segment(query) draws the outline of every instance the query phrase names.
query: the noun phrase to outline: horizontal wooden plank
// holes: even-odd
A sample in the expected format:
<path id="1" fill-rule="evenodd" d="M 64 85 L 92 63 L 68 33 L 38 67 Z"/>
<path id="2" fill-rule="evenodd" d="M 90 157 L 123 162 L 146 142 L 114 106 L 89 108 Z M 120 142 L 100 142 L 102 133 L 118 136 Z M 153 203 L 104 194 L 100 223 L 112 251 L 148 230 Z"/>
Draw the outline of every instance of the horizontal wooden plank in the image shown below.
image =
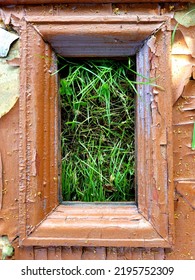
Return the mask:
<path id="1" fill-rule="evenodd" d="M 31 23 L 36 24 L 35 27 L 44 39 L 46 41 L 50 43 L 57 54 L 66 57 L 108 57 L 131 56 L 136 54 L 138 50 L 142 45 L 144 40 L 150 36 L 154 31 L 159 29 L 163 25 L 167 18 L 168 17 L 144 16 L 139 18 L 136 16 L 123 16 L 119 17 L 115 16 L 104 17 L 100 16 L 69 16 L 61 17 L 63 16 L 50 17 L 46 16 L 40 17 L 32 16 L 34 17 L 26 17 L 26 20 Z"/>
<path id="2" fill-rule="evenodd" d="M 31 246 L 33 243 L 33 246 L 39 246 L 43 247 L 54 246 L 75 246 L 75 243 L 77 247 L 81 246 L 86 247 L 86 246 L 109 247 L 127 247 L 142 248 L 146 247 L 153 248 L 169 248 L 171 247 L 169 243 L 165 240 L 159 237 L 160 238 L 148 239 L 132 239 L 134 240 L 128 239 L 113 240 L 107 239 L 101 239 L 89 238 L 84 240 L 81 238 L 65 238 L 67 239 L 61 238 L 46 238 L 34 237 L 32 236 L 25 239 L 22 244 L 24 246 Z"/>
<path id="3" fill-rule="evenodd" d="M 114 246 L 118 247 L 123 246 L 128 246 L 145 247 L 149 246 L 154 247 L 168 247 L 170 246 L 166 240 L 162 239 L 149 222 L 140 214 L 138 212 L 136 205 L 132 203 L 123 205 L 113 204 L 83 204 L 76 204 L 60 205 L 34 230 L 29 237 L 22 241 L 22 245 L 49 246 Z"/>
<path id="4" fill-rule="evenodd" d="M 74 25 L 79 23 L 79 24 L 83 23 L 88 24 L 92 23 L 95 24 L 95 23 L 100 24 L 106 24 L 106 30 L 103 30 L 108 33 L 108 24 L 118 24 L 143 23 L 148 23 L 148 22 L 158 25 L 156 26 L 148 26 L 147 24 L 146 28 L 152 31 L 155 29 L 159 28 L 158 23 L 161 23 L 171 18 L 166 15 L 161 15 L 161 16 L 154 14 L 153 15 L 149 14 L 148 15 L 144 14 L 140 14 L 136 15 L 134 12 L 134 14 L 116 15 L 111 14 L 107 15 L 101 15 L 103 14 L 97 15 L 84 15 L 80 14 L 75 16 L 69 14 L 65 16 L 64 15 L 60 16 L 56 15 L 55 16 L 47 15 L 42 16 L 38 15 L 29 15 L 25 16 L 25 20 L 28 22 L 43 24 L 47 23 L 60 24 L 65 24 L 70 23 L 74 24 Z M 58 27 L 58 31 L 64 32 L 64 29 Z M 55 25 L 53 25 L 51 29 L 51 25 L 49 28 L 51 33 L 51 31 Z M 142 30 L 139 30 L 139 33 L 142 34 Z M 71 28 L 69 28 L 69 31 L 71 31 Z"/>

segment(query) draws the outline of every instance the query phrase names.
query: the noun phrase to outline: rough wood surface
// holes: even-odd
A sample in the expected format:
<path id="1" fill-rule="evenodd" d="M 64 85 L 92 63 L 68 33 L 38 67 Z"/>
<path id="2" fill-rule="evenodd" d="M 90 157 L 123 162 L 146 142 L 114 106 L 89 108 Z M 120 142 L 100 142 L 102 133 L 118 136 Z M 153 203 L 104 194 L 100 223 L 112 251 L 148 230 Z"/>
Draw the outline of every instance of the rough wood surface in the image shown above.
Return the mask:
<path id="1" fill-rule="evenodd" d="M 109 205 L 103 204 L 98 205 L 94 204 L 82 204 L 79 206 L 78 204 L 60 205 L 41 224 L 27 239 L 22 242 L 26 246 L 32 244 L 46 246 L 66 244 L 66 246 L 70 246 L 74 245 L 81 246 L 111 246 L 120 247 L 124 246 L 139 247 L 151 246 L 156 247 L 166 247 L 170 245 L 164 241 L 153 228 L 154 227 L 137 212 L 137 208 L 135 204 L 125 205 Z"/>
<path id="2" fill-rule="evenodd" d="M 18 176 L 19 138 L 19 130 L 18 126 L 19 120 L 19 106 L 18 102 L 11 111 L 0 120 L 0 144 L 3 163 L 3 182 L 5 186 L 3 194 L 3 206 L 0 212 L 0 235 L 4 234 L 9 236 L 10 240 L 16 239 L 13 244 L 15 248 L 15 259 L 74 259 L 114 259 L 112 260 L 131 259 L 195 259 L 194 224 L 194 220 L 195 216 L 193 207 L 194 203 L 193 197 L 195 180 L 194 175 L 194 166 L 195 158 L 194 151 L 191 150 L 192 129 L 195 118 L 194 95 L 194 80 L 190 81 L 185 88 L 189 94 L 189 99 L 185 97 L 186 93 L 182 96 L 184 85 L 178 77 L 175 82 L 182 87 L 179 95 L 175 89 L 172 93 L 174 97 L 177 93 L 173 108 L 173 144 L 174 148 L 173 155 L 173 172 L 176 191 L 174 208 L 175 216 L 175 231 L 176 235 L 174 248 L 170 249 L 166 249 L 158 248 L 154 249 L 103 247 L 59 246 L 55 247 L 41 248 L 37 246 L 33 247 L 18 247 L 18 198 L 18 190 L 19 180 Z M 52 14 L 57 13 L 62 14 L 65 12 L 58 7 L 57 9 L 50 5 L 49 7 L 44 6 L 40 7 L 33 6 L 19 7 L 15 10 L 15 18 L 12 18 L 12 22 L 17 25 L 17 22 L 23 17 L 24 12 L 29 15 L 41 15 L 51 9 Z M 191 61 L 191 52 L 188 46 L 186 54 L 186 45 L 185 39 L 177 42 L 180 49 L 174 56 L 184 60 Z M 10 14 L 13 12 L 11 8 L 3 11 L 2 17 L 8 25 L 10 21 Z M 109 4 L 106 4 L 100 8 L 106 13 L 111 10 Z M 195 30 L 191 27 L 188 31 L 193 37 Z M 151 12 L 159 13 L 158 4 Z M 147 13 L 153 9 L 150 7 L 144 11 Z M 98 10 L 96 5 L 93 10 Z M 144 8 L 139 8 L 142 13 Z M 34 159 L 36 159 L 36 154 L 34 154 Z M 184 71 L 181 67 L 180 71 Z M 184 56 L 182 51 L 185 52 Z"/>
<path id="3" fill-rule="evenodd" d="M 24 238 L 51 210 L 57 206 L 58 202 L 58 132 L 57 119 L 58 113 L 57 106 L 58 102 L 57 87 L 57 76 L 49 74 L 55 70 L 56 60 L 50 46 L 44 43 L 43 39 L 39 35 L 31 26 L 27 26 L 28 32 L 26 32 L 26 22 L 24 21 L 22 26 L 25 30 L 21 36 L 21 66 L 20 71 L 21 75 L 20 102 L 20 120 L 19 124 L 20 132 L 19 161 L 20 159 L 20 207 L 19 211 L 20 225 L 20 238 Z"/>
<path id="4" fill-rule="evenodd" d="M 172 158 L 167 158 L 167 153 L 172 152 L 171 107 L 171 94 L 170 90 L 171 76 L 169 65 L 170 57 L 170 21 L 168 17 L 150 15 L 146 17 L 140 15 L 138 22 L 136 16 L 126 15 L 120 18 L 116 15 L 104 17 L 98 16 L 91 17 L 75 16 L 75 20 L 70 16 L 66 18 L 55 16 L 50 19 L 47 15 L 40 17 L 24 17 L 21 24 L 21 64 L 20 68 L 21 78 L 20 121 L 20 133 L 21 137 L 20 148 L 20 180 L 20 237 L 21 245 L 80 245 L 93 246 L 91 245 L 114 246 L 164 247 L 171 246 L 172 242 L 171 232 L 173 223 L 173 214 L 172 201 L 173 193 L 171 176 L 172 172 Z M 143 139 L 145 145 L 138 145 L 137 153 L 141 154 L 137 168 L 137 177 L 149 178 L 153 181 L 139 182 L 138 209 L 145 216 L 147 225 L 135 226 L 135 235 L 131 234 L 132 226 L 130 222 L 123 227 L 117 227 L 116 233 L 119 237 L 114 234 L 115 224 L 103 223 L 101 219 L 94 224 L 93 219 L 81 217 L 76 223 L 64 223 L 58 220 L 57 232 L 49 229 L 55 227 L 54 221 L 51 222 L 50 215 L 46 217 L 49 213 L 58 203 L 57 196 L 58 167 L 56 150 L 58 141 L 56 105 L 57 94 L 57 79 L 55 75 L 50 75 L 51 69 L 55 63 L 52 53 L 51 46 L 57 54 L 70 40 L 73 33 L 79 41 L 87 35 L 91 35 L 91 40 L 97 36 L 105 39 L 101 41 L 102 50 L 107 49 L 113 57 L 114 42 L 112 48 L 106 40 L 108 38 L 121 42 L 120 35 L 131 39 L 132 44 L 137 41 L 140 45 L 139 67 L 138 71 L 144 76 L 148 75 L 149 79 L 158 80 L 157 86 L 144 88 L 138 87 L 138 93 L 137 103 L 142 100 L 138 117 L 144 124 L 143 128 L 137 135 L 138 139 Z M 75 234 L 75 224 L 80 227 L 80 236 Z M 144 188 L 146 195 L 146 200 L 141 199 Z M 74 55 L 74 51 L 70 42 L 69 51 Z M 99 52 L 95 49 L 95 56 L 102 56 Z M 138 167 L 140 159 L 143 164 L 143 168 Z M 143 41 L 148 50 L 145 54 L 145 46 L 142 49 Z M 96 230 L 94 235 L 89 234 L 93 231 L 93 225 Z M 167 55 L 161 58 L 162 51 Z M 150 231 L 141 234 L 146 228 Z M 88 45 L 88 40 L 84 40 L 84 44 Z M 152 149 L 148 153 L 148 144 Z M 39 75 L 39 83 L 37 83 L 37 75 Z M 66 56 L 66 51 L 60 54 Z M 133 46 L 133 53 L 137 52 Z M 151 117 L 147 114 L 151 110 Z M 46 218 L 40 226 L 39 223 Z M 145 65 L 150 65 L 149 70 Z"/>

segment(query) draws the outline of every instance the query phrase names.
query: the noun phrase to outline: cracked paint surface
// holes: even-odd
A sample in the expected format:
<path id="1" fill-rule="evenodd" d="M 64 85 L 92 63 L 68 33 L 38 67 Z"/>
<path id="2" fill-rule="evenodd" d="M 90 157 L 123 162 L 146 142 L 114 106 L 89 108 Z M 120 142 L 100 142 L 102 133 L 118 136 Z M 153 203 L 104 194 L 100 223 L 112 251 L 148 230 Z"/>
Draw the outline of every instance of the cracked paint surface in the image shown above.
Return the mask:
<path id="1" fill-rule="evenodd" d="M 173 168 L 175 188 L 175 225 L 176 239 L 175 244 L 172 249 L 157 248 L 155 249 L 102 247 L 63 246 L 40 248 L 42 247 L 32 247 L 18 248 L 18 242 L 16 238 L 18 230 L 17 217 L 14 217 L 14 212 L 18 212 L 17 203 L 17 189 L 18 183 L 16 167 L 12 165 L 13 161 L 17 162 L 17 146 L 18 140 L 17 135 L 18 131 L 17 124 L 13 124 L 13 119 L 18 119 L 18 110 L 17 106 L 7 114 L 5 116 L 5 122 L 1 117 L 0 128 L 0 139 L 1 147 L 7 137 L 13 138 L 12 149 L 6 143 L 2 152 L 2 173 L 3 195 L 2 212 L 0 212 L 0 233 L 7 231 L 14 241 L 14 245 L 16 249 L 15 259 L 195 259 L 194 234 L 194 193 L 195 179 L 194 175 L 195 161 L 195 153 L 191 149 L 191 141 L 193 124 L 195 120 L 195 116 L 194 61 L 195 53 L 194 40 L 195 32 L 193 27 L 187 28 L 181 26 L 178 31 L 172 51 L 172 55 L 173 75 L 172 74 L 173 88 L 172 94 L 173 100 L 173 144 L 174 148 L 173 155 L 174 164 Z M 158 117 L 153 120 L 154 125 L 158 125 L 158 119 L 161 119 L 162 106 L 159 102 L 158 95 L 164 93 L 158 90 L 152 103 L 152 110 L 159 112 Z M 168 157 L 173 156 L 166 152 L 166 147 L 169 140 L 165 132 L 161 134 L 161 146 L 159 150 L 163 161 Z M 38 13 L 42 14 L 47 13 L 47 7 L 41 7 L 40 10 L 36 7 L 27 7 L 25 11 L 28 14 Z M 163 55 L 163 50 L 156 47 L 154 38 L 148 43 L 153 54 Z M 63 14 L 63 6 L 59 8 L 50 6 L 48 10 L 53 13 Z M 36 163 L 36 149 L 32 157 L 34 174 L 37 174 Z M 153 192 L 154 197 L 162 204 L 166 202 L 158 199 L 159 185 Z M 153 69 L 155 72 L 158 67 L 158 58 L 153 58 Z M 106 5 L 102 9 L 106 15 L 111 9 L 106 10 Z M 12 23 L 17 21 L 16 16 L 11 19 Z M 22 14 L 22 10 L 18 9 L 16 13 Z M 80 11 L 76 8 L 72 13 Z M 8 125 L 10 127 L 9 131 L 5 129 Z M 157 14 L 159 8 L 155 8 Z M 17 61 L 12 61 L 12 63 L 17 63 Z M 11 157 L 11 161 L 6 159 Z M 6 203 L 10 206 L 6 208 Z M 159 129 L 163 132 L 163 128 Z M 15 230 L 11 225 L 15 226 Z M 153 140 L 155 141 L 155 134 Z M 15 177 L 11 173 L 15 174 Z"/>

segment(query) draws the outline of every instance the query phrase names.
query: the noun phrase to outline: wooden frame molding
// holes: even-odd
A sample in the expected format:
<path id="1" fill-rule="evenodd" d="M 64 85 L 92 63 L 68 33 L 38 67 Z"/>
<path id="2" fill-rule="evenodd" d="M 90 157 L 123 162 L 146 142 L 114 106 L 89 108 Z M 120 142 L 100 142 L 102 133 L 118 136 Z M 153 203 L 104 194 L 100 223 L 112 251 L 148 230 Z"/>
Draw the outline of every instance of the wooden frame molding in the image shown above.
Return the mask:
<path id="1" fill-rule="evenodd" d="M 171 40 L 170 22 L 167 17 L 150 15 L 146 16 L 114 16 L 106 17 L 73 16 L 69 17 L 51 16 L 42 16 L 24 17 L 21 23 L 20 33 L 21 37 L 20 100 L 20 161 L 19 165 L 20 179 L 19 215 L 20 235 L 20 246 L 91 246 L 168 247 L 172 246 L 174 239 L 173 182 L 172 175 L 172 155 L 172 135 L 172 109 L 170 56 Z M 60 176 L 59 172 L 58 111 L 58 80 L 56 75 L 50 75 L 57 68 L 55 52 L 65 56 L 106 56 L 104 55 L 119 56 L 137 55 L 137 69 L 139 73 L 152 79 L 155 86 L 143 85 L 138 85 L 136 137 L 137 161 L 137 177 L 138 193 L 136 203 L 64 203 L 59 203 L 59 188 Z M 141 75 L 137 80 L 142 80 Z"/>

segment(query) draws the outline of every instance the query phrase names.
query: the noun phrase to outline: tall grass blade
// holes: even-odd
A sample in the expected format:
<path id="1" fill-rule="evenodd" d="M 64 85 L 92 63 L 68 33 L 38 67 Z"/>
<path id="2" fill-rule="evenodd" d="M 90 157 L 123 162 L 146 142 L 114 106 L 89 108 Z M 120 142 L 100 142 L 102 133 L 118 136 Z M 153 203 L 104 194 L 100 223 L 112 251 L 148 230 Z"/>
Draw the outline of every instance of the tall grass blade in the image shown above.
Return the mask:
<path id="1" fill-rule="evenodd" d="M 192 142 L 192 150 L 195 150 L 195 122 L 193 128 Z"/>

